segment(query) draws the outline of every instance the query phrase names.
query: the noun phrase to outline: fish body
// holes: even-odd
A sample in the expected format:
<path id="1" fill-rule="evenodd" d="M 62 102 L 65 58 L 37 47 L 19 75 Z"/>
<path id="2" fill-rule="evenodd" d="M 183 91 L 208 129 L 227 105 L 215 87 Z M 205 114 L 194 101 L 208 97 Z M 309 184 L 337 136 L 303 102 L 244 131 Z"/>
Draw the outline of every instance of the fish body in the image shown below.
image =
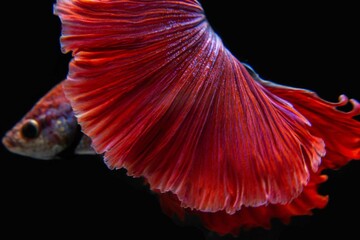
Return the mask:
<path id="1" fill-rule="evenodd" d="M 56 158 L 63 153 L 73 147 L 75 152 L 82 154 L 93 154 L 94 152 L 90 146 L 91 140 L 84 136 L 80 131 L 79 126 L 71 106 L 64 93 L 62 82 L 54 87 L 34 105 L 32 109 L 10 130 L 6 134 L 2 140 L 3 145 L 10 151 L 17 154 L 33 158 L 47 160 Z"/>

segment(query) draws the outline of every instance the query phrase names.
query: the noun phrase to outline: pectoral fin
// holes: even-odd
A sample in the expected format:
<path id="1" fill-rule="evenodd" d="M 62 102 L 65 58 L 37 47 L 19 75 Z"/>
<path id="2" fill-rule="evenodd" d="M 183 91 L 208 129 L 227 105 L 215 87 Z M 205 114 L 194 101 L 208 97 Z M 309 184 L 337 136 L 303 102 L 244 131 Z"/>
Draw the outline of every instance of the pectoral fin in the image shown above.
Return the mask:
<path id="1" fill-rule="evenodd" d="M 91 140 L 88 136 L 84 135 L 83 135 L 79 143 L 75 149 L 74 153 L 80 155 L 95 155 L 96 153 L 92 147 L 91 146 Z"/>

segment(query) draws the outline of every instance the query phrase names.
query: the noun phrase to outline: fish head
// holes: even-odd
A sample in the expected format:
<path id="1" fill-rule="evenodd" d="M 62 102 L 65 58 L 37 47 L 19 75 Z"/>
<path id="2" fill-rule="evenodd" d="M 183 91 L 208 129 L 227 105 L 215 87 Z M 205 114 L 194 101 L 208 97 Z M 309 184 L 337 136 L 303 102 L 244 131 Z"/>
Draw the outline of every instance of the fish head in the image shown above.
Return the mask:
<path id="1" fill-rule="evenodd" d="M 78 126 L 76 119 L 68 102 L 67 102 L 51 107 L 39 107 L 35 106 L 31 111 L 10 130 L 5 135 L 2 140 L 3 145 L 11 152 L 28 157 L 47 160 L 56 158 L 57 155 L 67 149 L 74 139 Z"/>

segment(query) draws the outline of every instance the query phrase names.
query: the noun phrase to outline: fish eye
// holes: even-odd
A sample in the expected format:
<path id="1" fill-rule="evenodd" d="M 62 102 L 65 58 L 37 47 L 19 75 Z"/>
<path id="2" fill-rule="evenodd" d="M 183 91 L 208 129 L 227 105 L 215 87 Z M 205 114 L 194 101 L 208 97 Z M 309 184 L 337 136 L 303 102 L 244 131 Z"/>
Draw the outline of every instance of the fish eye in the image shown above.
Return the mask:
<path id="1" fill-rule="evenodd" d="M 40 132 L 40 128 L 39 124 L 36 120 L 30 119 L 25 122 L 21 129 L 21 135 L 26 138 L 28 139 L 32 139 L 38 137 Z"/>

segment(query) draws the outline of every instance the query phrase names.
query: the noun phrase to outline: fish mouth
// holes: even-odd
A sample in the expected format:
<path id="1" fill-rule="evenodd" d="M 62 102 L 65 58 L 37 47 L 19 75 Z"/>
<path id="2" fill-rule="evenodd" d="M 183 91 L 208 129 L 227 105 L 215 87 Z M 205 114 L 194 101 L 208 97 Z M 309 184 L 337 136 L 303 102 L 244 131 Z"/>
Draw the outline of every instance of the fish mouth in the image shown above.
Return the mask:
<path id="1" fill-rule="evenodd" d="M 13 139 L 7 136 L 5 136 L 2 138 L 2 142 L 5 147 L 9 150 L 14 148 L 18 145 L 14 142 L 16 141 L 11 140 Z"/>

